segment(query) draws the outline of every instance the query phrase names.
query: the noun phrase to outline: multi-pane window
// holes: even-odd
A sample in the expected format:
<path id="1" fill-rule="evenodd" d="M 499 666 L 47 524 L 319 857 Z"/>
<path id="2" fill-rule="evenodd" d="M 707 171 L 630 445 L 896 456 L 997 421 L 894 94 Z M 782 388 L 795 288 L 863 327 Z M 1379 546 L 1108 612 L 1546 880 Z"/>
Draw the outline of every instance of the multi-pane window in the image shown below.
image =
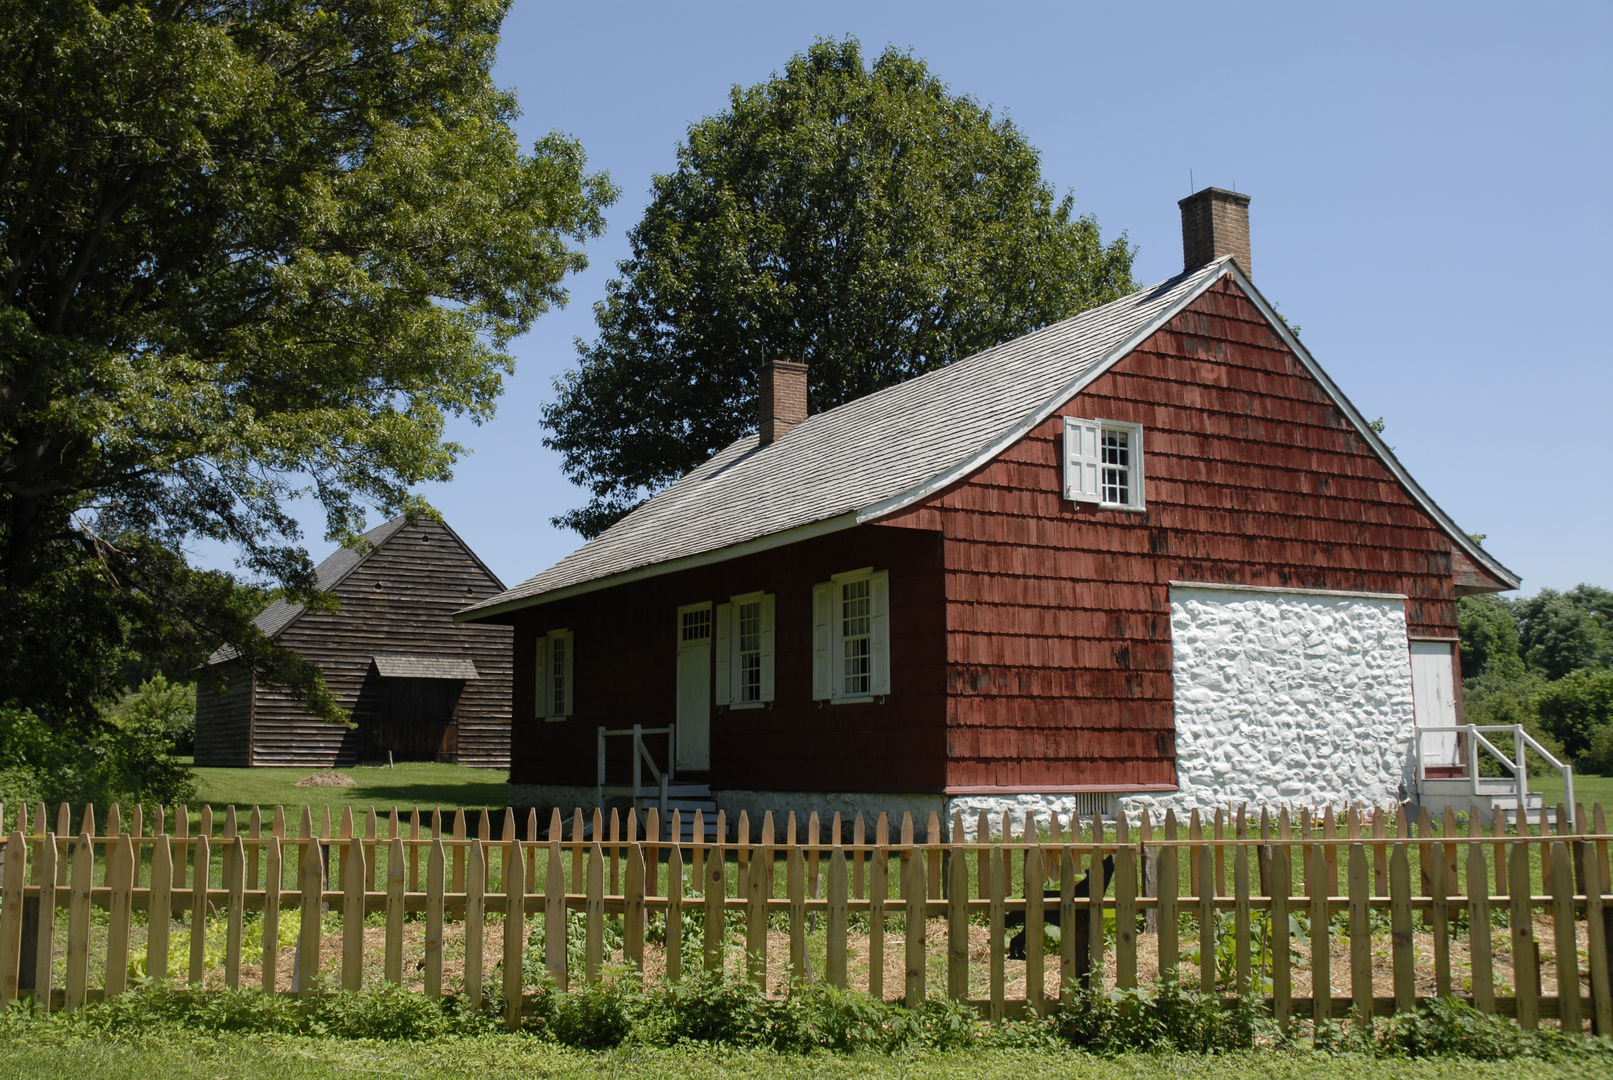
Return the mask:
<path id="1" fill-rule="evenodd" d="M 1120 505 L 1131 505 L 1131 465 L 1130 430 L 1118 428 L 1103 428 L 1101 435 L 1102 484 L 1102 502 Z"/>
<path id="2" fill-rule="evenodd" d="M 557 636 L 551 640 L 550 672 L 550 706 L 549 715 L 564 715 L 570 689 L 568 674 L 570 669 L 569 641 L 566 636 Z"/>
<path id="3" fill-rule="evenodd" d="M 686 610 L 681 613 L 681 641 L 688 642 L 709 639 L 711 635 L 712 613 L 710 606 L 690 610 Z"/>
<path id="4" fill-rule="evenodd" d="M 840 631 L 842 663 L 840 692 L 846 696 L 867 695 L 870 691 L 872 650 L 870 581 L 866 579 L 843 582 L 840 591 L 841 622 Z"/>
<path id="5" fill-rule="evenodd" d="M 759 599 L 735 605 L 736 621 L 737 691 L 736 698 L 739 703 L 752 703 L 761 701 L 762 679 L 762 605 Z"/>
<path id="6" fill-rule="evenodd" d="M 1092 503 L 1104 508 L 1144 509 L 1143 435 L 1141 425 L 1128 422 L 1064 417 L 1064 493 L 1066 498 L 1079 503 Z"/>
<path id="7" fill-rule="evenodd" d="M 889 573 L 870 568 L 837 575 L 813 588 L 813 697 L 821 701 L 864 701 L 890 694 L 889 639 Z"/>
<path id="8" fill-rule="evenodd" d="M 573 634 L 569 629 L 551 631 L 537 639 L 535 663 L 536 684 L 535 689 L 536 714 L 540 719 L 558 720 L 570 716 L 573 710 L 574 690 Z"/>
<path id="9" fill-rule="evenodd" d="M 718 605 L 715 613 L 716 703 L 733 708 L 759 708 L 774 700 L 774 641 L 775 595 L 757 592 L 732 597 L 729 602 Z"/>

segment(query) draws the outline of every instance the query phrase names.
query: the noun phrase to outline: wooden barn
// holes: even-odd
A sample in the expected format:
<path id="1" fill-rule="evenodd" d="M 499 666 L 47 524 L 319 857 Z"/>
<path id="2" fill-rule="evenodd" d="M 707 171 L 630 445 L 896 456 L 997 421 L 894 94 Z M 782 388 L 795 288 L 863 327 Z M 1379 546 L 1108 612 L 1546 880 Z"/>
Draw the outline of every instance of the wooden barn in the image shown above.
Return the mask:
<path id="1" fill-rule="evenodd" d="M 200 681 L 197 698 L 196 763 L 203 766 L 291 765 L 323 767 L 373 761 L 452 761 L 484 767 L 507 767 L 510 747 L 511 631 L 505 627 L 462 625 L 452 618 L 457 609 L 499 594 L 504 586 L 446 523 L 397 518 L 366 533 L 361 544 L 339 550 L 316 567 L 317 587 L 338 599 L 339 609 L 320 613 L 282 600 L 272 603 L 254 622 L 266 635 L 318 665 L 338 702 L 352 712 L 353 728 L 332 724 L 308 713 L 282 690 L 265 684 L 226 647 L 208 661 L 224 677 L 222 688 Z"/>
<path id="2" fill-rule="evenodd" d="M 1170 805 L 1388 803 L 1413 792 L 1413 724 L 1449 728 L 1460 721 L 1456 601 L 1464 593 L 1515 589 L 1519 579 L 1469 538 L 1412 478 L 1251 283 L 1246 196 L 1211 188 L 1182 201 L 1186 270 L 1173 279 L 859 400 L 809 416 L 806 367 L 780 361 L 762 372 L 759 434 L 737 441 L 545 572 L 459 615 L 515 629 L 512 799 L 532 805 L 592 804 L 601 770 L 607 794 L 624 790 L 639 755 L 638 796 L 651 796 L 658 770 L 726 808 L 848 810 L 1081 809 Z M 1458 758 L 1456 735 L 1437 732 L 1423 753 Z"/>

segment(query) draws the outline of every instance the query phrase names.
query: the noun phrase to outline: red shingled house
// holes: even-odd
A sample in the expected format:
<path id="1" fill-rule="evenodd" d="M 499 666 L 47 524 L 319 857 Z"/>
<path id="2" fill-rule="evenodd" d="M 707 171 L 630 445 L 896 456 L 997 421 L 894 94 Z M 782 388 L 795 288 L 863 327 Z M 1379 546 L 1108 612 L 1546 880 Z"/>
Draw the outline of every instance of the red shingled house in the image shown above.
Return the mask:
<path id="1" fill-rule="evenodd" d="M 1178 277 L 870 396 L 809 417 L 804 366 L 777 362 L 762 373 L 760 433 L 737 441 L 550 569 L 458 615 L 513 626 L 515 645 L 511 799 L 530 805 L 591 805 L 608 755 L 607 794 L 629 781 L 632 741 L 600 730 L 675 729 L 642 739 L 643 759 L 732 809 L 972 810 L 979 807 L 1108 809 L 1145 804 L 1388 802 L 1414 789 L 1413 729 L 1457 724 L 1456 597 L 1517 587 L 1518 578 L 1477 545 L 1420 488 L 1250 282 L 1247 196 L 1210 188 L 1182 201 L 1186 271 Z M 1458 759 L 1456 734 L 1434 732 L 1423 757 Z"/>

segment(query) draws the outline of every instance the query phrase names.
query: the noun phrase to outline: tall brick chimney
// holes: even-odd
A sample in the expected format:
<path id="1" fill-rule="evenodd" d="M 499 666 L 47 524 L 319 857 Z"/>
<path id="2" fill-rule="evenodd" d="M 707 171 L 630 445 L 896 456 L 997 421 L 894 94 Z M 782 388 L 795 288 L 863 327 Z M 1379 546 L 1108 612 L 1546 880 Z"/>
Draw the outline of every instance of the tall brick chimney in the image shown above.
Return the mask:
<path id="1" fill-rule="evenodd" d="M 1178 202 L 1181 212 L 1185 271 L 1193 271 L 1225 255 L 1233 255 L 1245 275 L 1252 276 L 1248 214 L 1250 196 L 1210 186 Z"/>
<path id="2" fill-rule="evenodd" d="M 808 417 L 808 364 L 788 361 L 767 361 L 760 370 L 759 417 L 760 446 L 766 446 L 786 434 Z"/>

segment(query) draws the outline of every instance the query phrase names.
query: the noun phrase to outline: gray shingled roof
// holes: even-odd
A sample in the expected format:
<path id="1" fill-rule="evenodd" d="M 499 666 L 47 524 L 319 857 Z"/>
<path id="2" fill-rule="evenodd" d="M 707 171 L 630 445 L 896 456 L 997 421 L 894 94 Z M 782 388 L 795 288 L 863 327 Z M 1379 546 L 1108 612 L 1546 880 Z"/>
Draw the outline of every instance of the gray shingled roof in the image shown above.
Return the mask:
<path id="1" fill-rule="evenodd" d="M 910 380 L 812 416 L 769 446 L 759 448 L 755 434 L 737 440 L 549 569 L 506 591 L 464 610 L 463 615 L 523 604 L 548 594 L 681 559 L 714 552 L 785 531 L 867 511 L 944 476 L 988 448 L 1046 406 L 1114 352 L 1195 295 L 1224 270 L 1222 260 Z"/>
<path id="2" fill-rule="evenodd" d="M 399 516 L 363 534 L 361 543 L 340 548 L 315 568 L 315 585 L 322 592 L 330 592 L 349 576 L 371 553 L 393 537 L 406 524 L 407 516 Z M 277 599 L 253 620 L 253 625 L 267 637 L 272 639 L 298 618 L 306 608 L 303 604 Z M 232 646 L 222 646 L 209 657 L 208 664 L 217 663 L 234 658 L 236 651 Z"/>
<path id="3" fill-rule="evenodd" d="M 466 659 L 388 655 L 376 655 L 372 659 L 379 676 L 383 678 L 418 678 L 460 680 L 474 680 L 479 678 L 479 673 L 472 660 Z"/>
<path id="4" fill-rule="evenodd" d="M 960 478 L 1003 449 L 1151 334 L 1223 275 L 1231 275 L 1406 489 L 1470 557 L 1515 589 L 1518 577 L 1470 539 L 1415 481 L 1230 258 L 1220 260 L 939 369 L 816 415 L 765 448 L 754 434 L 736 441 L 553 566 L 519 585 L 459 612 L 457 618 L 472 620 L 673 569 L 701 556 L 728 557 L 765 545 L 804 538 L 814 525 L 825 530 L 879 519 Z"/>

